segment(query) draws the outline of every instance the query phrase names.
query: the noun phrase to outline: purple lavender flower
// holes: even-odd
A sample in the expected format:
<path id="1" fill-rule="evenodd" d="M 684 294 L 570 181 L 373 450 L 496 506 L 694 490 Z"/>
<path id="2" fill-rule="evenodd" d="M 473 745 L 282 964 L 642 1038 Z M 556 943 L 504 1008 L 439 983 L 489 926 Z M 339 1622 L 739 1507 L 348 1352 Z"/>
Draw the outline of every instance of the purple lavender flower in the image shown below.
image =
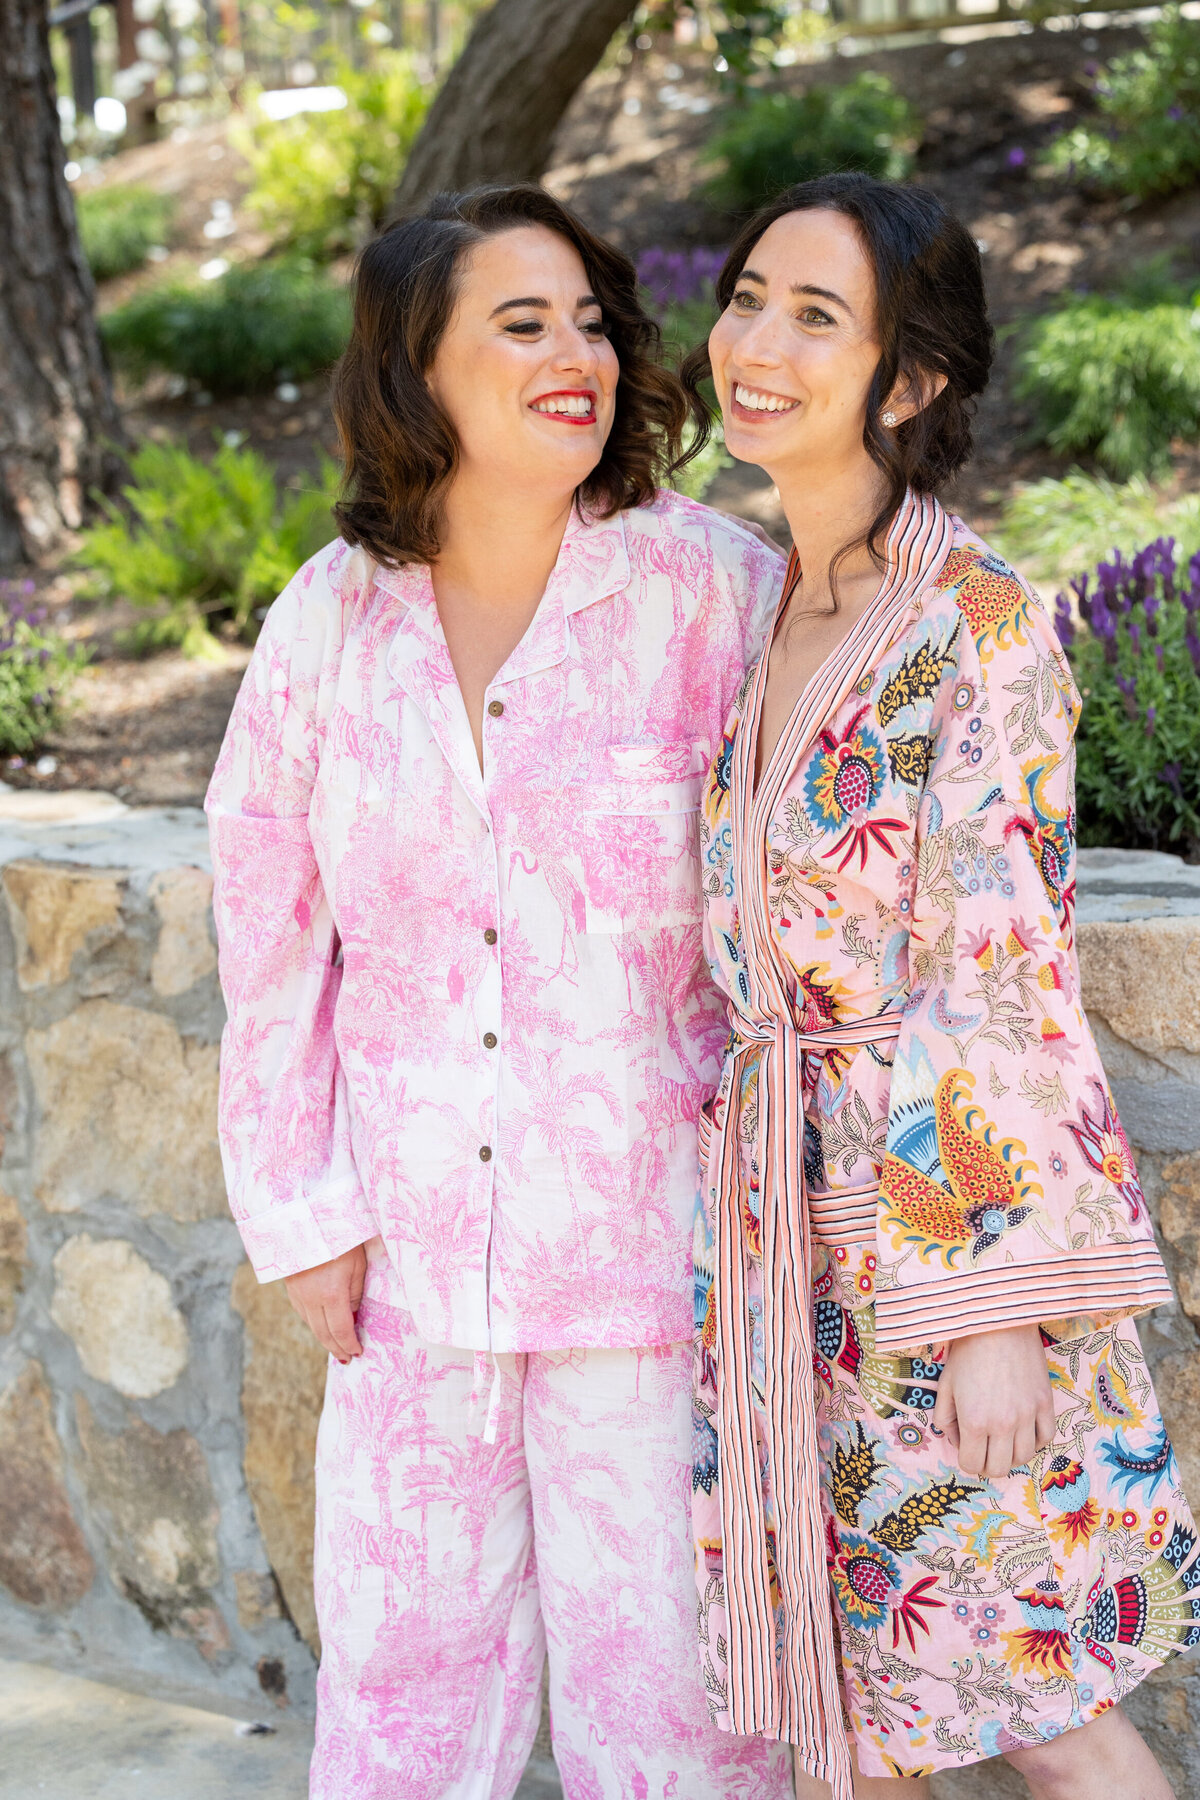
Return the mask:
<path id="1" fill-rule="evenodd" d="M 1015 170 L 1024 167 L 1027 161 L 1026 151 L 1020 145 L 1010 149 L 1007 154 L 1006 161 L 1009 168 Z"/>
<path id="2" fill-rule="evenodd" d="M 1147 709 L 1145 717 L 1145 732 L 1147 737 L 1150 738 L 1154 736 L 1157 714 L 1157 710 L 1154 705 L 1150 705 Z"/>
<path id="3" fill-rule="evenodd" d="M 1178 122 L 1184 117 L 1183 110 L 1177 105 L 1173 105 L 1167 108 L 1166 115 L 1167 119 L 1173 122 Z"/>
<path id="4" fill-rule="evenodd" d="M 1135 657 L 1140 656 L 1141 646 L 1141 634 L 1140 627 L 1137 621 L 1131 619 L 1129 626 L 1129 641 Z"/>
<path id="5" fill-rule="evenodd" d="M 654 308 L 662 310 L 672 303 L 684 303 L 707 296 L 724 261 L 724 251 L 703 247 L 687 250 L 668 250 L 661 246 L 654 246 L 644 251 L 638 259 L 637 270 L 639 283 L 647 290 Z"/>
<path id="6" fill-rule="evenodd" d="M 1163 781 L 1178 797 L 1182 797 L 1182 766 L 1177 760 L 1164 765 L 1160 777 Z"/>
<path id="7" fill-rule="evenodd" d="M 1193 622 L 1186 631 L 1184 641 L 1197 674 L 1200 674 L 1200 636 Z"/>
<path id="8" fill-rule="evenodd" d="M 1075 628 L 1069 598 L 1065 592 L 1060 592 L 1056 598 L 1055 627 L 1059 639 L 1065 650 L 1069 649 L 1075 639 Z"/>

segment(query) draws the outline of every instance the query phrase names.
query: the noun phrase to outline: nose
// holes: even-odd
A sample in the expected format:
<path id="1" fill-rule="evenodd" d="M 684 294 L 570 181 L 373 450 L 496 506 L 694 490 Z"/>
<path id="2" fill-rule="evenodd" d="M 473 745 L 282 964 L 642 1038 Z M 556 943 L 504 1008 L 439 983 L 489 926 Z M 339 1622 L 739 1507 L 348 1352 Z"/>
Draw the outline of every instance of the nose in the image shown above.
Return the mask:
<path id="1" fill-rule="evenodd" d="M 769 309 L 758 312 L 745 320 L 736 340 L 736 361 L 743 366 L 778 367 L 780 363 L 778 344 L 778 323 Z"/>
<path id="2" fill-rule="evenodd" d="M 558 371 L 576 374 L 588 380 L 595 373 L 598 365 L 598 343 L 585 334 L 573 321 L 563 320 L 556 335 L 553 357 L 553 365 Z"/>

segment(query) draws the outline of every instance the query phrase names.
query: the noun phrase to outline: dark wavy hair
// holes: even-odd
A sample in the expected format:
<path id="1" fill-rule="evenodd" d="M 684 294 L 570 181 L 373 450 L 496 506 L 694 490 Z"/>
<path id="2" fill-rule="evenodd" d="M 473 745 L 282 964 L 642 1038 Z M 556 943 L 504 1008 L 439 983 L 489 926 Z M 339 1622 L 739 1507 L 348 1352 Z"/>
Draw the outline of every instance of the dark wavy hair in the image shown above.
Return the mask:
<path id="1" fill-rule="evenodd" d="M 600 462 L 576 491 L 576 503 L 598 518 L 647 503 L 677 459 L 689 414 L 699 426 L 705 416 L 688 397 L 678 378 L 663 366 L 659 326 L 641 307 L 635 267 L 627 256 L 591 232 L 574 213 L 539 186 L 524 184 L 439 195 L 422 214 L 388 227 L 364 248 L 356 265 L 352 338 L 333 375 L 333 405 L 345 464 L 342 496 L 334 511 L 343 537 L 386 565 L 434 561 L 439 553 L 444 496 L 458 466 L 459 444 L 450 420 L 434 398 L 426 378 L 455 307 L 458 278 L 467 252 L 489 236 L 520 227 L 543 226 L 570 242 L 580 255 L 620 366 L 613 425 Z"/>
<path id="2" fill-rule="evenodd" d="M 964 466 L 972 454 L 975 400 L 988 384 L 994 349 L 979 251 L 969 230 L 928 189 L 889 182 L 860 173 L 838 173 L 807 181 L 788 189 L 744 224 L 732 245 L 715 284 L 720 310 L 725 311 L 755 245 L 774 222 L 796 211 L 819 209 L 838 211 L 854 221 L 874 270 L 880 356 L 868 393 L 862 443 L 887 481 L 886 494 L 863 539 L 878 563 L 882 563 L 881 542 L 908 489 L 934 494 Z M 945 375 L 943 391 L 895 429 L 883 427 L 880 414 L 898 381 L 919 382 L 923 373 Z M 711 372 L 706 343 L 685 357 L 681 374 L 695 405 Z M 689 449 L 689 459 L 702 445 L 707 427 Z M 835 558 L 834 568 L 856 546 L 851 542 Z"/>

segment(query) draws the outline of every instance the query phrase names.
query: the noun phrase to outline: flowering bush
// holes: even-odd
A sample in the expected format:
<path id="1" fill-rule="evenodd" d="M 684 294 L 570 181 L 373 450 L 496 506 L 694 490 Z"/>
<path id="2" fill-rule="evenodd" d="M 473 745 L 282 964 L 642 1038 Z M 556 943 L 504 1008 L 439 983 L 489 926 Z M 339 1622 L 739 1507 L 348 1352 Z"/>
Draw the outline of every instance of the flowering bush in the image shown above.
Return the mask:
<path id="1" fill-rule="evenodd" d="M 1179 6 L 1167 6 L 1149 29 L 1147 47 L 1114 59 L 1100 75 L 1095 86 L 1100 116 L 1100 126 L 1080 125 L 1060 136 L 1051 146 L 1046 160 L 1051 171 L 1084 180 L 1096 186 L 1142 198 L 1192 185 L 1200 173 L 1200 24 L 1183 16 Z"/>
<path id="2" fill-rule="evenodd" d="M 1071 583 L 1083 629 L 1076 630 L 1068 594 L 1058 594 L 1056 624 L 1085 700 L 1077 738 L 1077 797 L 1080 842 L 1173 850 L 1200 859 L 1200 551 L 1182 568 L 1177 560 L 1174 539 L 1160 538 L 1126 560 L 1120 553 Z"/>
<path id="3" fill-rule="evenodd" d="M 0 582 L 0 754 L 24 753 L 35 747 L 58 722 L 70 680 L 85 658 L 82 650 L 69 646 L 57 632 L 47 628 L 45 610 L 30 606 L 34 583 Z"/>

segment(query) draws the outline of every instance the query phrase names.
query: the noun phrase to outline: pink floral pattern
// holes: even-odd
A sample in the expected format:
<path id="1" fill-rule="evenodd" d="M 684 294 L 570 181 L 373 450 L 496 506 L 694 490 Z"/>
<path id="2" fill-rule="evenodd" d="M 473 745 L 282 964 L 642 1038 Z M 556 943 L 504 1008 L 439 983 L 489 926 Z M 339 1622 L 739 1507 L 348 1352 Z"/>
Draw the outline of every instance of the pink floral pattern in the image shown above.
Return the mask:
<path id="1" fill-rule="evenodd" d="M 464 1800 L 514 1791 L 537 1728 L 543 1663 L 548 1651 L 555 1755 L 570 1800 L 787 1800 L 792 1792 L 790 1755 L 782 1746 L 731 1738 L 709 1722 L 696 1656 L 694 1599 L 686 1509 L 690 1450 L 690 1344 L 502 1355 L 497 1403 L 489 1405 L 494 1359 L 424 1342 L 406 1309 L 400 1282 L 380 1245 L 372 1244 L 360 1323 L 365 1355 L 344 1367 L 332 1363 L 318 1446 L 316 1589 L 323 1646 L 311 1800 Z"/>
<path id="2" fill-rule="evenodd" d="M 702 960 L 697 818 L 702 780 L 731 700 L 782 581 L 782 560 L 736 523 L 673 494 L 605 522 L 573 520 L 534 622 L 488 691 L 481 770 L 425 566 L 386 572 L 339 540 L 304 566 L 270 612 L 240 695 L 209 793 L 222 982 L 230 1015 L 222 1050 L 220 1131 L 231 1204 L 260 1279 L 289 1275 L 380 1235 L 418 1329 L 427 1340 L 501 1352 L 682 1342 L 691 1328 L 689 1244 L 699 1106 L 717 1078 L 724 1023 Z"/>

